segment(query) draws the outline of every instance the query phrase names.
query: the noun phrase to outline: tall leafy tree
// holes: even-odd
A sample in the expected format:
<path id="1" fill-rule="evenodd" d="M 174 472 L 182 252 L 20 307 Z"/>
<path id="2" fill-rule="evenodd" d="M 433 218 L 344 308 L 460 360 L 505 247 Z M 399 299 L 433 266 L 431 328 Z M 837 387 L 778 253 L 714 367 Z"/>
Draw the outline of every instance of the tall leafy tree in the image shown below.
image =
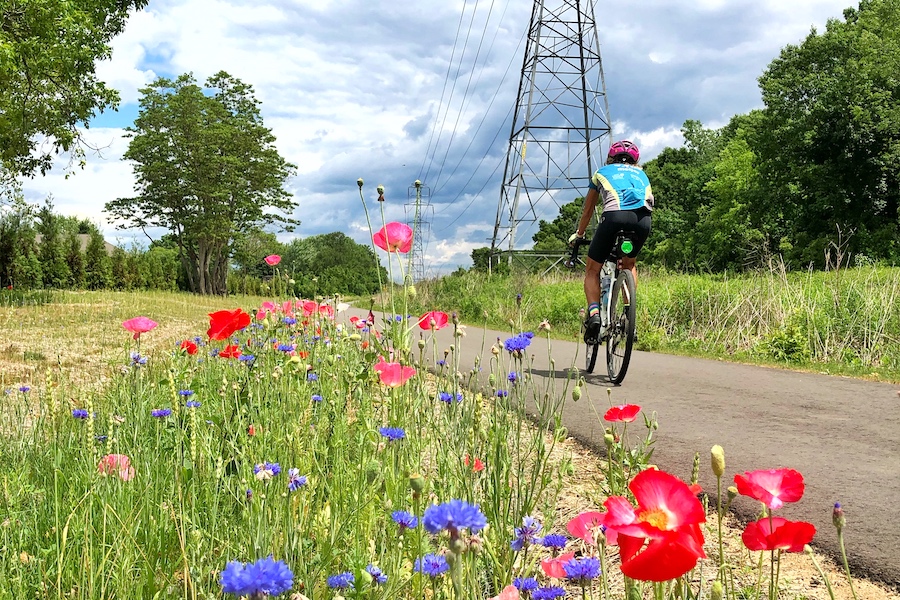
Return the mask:
<path id="1" fill-rule="evenodd" d="M 296 206 L 282 186 L 295 169 L 277 151 L 273 134 L 265 126 L 252 87 L 221 71 L 200 87 L 189 73 L 173 81 L 162 77 L 141 91 L 140 113 L 130 131 L 131 141 L 124 157 L 134 162 L 137 197 L 118 199 L 105 205 L 108 213 L 119 219 L 121 227 L 164 227 L 174 235 L 190 290 L 205 294 L 224 294 L 232 246 L 236 237 L 263 226 L 277 223 L 289 228 L 297 222 L 287 216 Z"/>
<path id="2" fill-rule="evenodd" d="M 533 236 L 534 250 L 549 251 L 565 251 L 569 237 L 577 228 L 583 208 L 583 198 L 579 198 L 561 206 L 558 216 L 552 221 L 539 220 L 538 230 Z"/>
<path id="3" fill-rule="evenodd" d="M 98 228 L 93 228 L 90 232 L 90 237 L 85 252 L 84 281 L 86 286 L 90 289 L 104 289 L 110 286 L 111 280 L 111 259 L 107 252 L 105 241 Z"/>
<path id="4" fill-rule="evenodd" d="M 111 57 L 109 41 L 122 31 L 131 11 L 145 7 L 148 0 L 0 0 L 0 160 L 16 172 L 27 175 L 50 170 L 55 152 L 76 150 L 79 138 L 78 125 L 87 123 L 97 112 L 118 105 L 119 95 L 96 77 L 95 62 Z"/>
<path id="5" fill-rule="evenodd" d="M 53 210 L 52 199 L 48 197 L 37 213 L 37 222 L 36 226 L 37 232 L 41 235 L 39 251 L 43 274 L 43 283 L 45 288 L 61 288 L 68 287 L 71 275 L 69 266 L 66 259 L 66 250 L 61 230 L 60 217 Z"/>
<path id="6" fill-rule="evenodd" d="M 378 272 L 373 267 L 378 264 L 371 247 L 359 244 L 341 232 L 334 232 L 292 241 L 285 249 L 280 267 L 295 280 L 295 290 L 299 295 L 310 296 L 317 294 L 344 294 L 363 295 L 377 292 L 379 288 Z M 387 272 L 383 266 L 378 265 L 382 280 L 387 280 Z"/>

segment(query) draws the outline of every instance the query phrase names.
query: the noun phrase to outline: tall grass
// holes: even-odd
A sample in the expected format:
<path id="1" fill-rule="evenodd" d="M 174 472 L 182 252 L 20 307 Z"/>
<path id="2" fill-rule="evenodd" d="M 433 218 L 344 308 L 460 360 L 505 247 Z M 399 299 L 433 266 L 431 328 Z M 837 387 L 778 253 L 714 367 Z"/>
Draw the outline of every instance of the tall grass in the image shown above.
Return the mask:
<path id="1" fill-rule="evenodd" d="M 900 292 L 900 269 L 864 267 L 831 271 L 789 272 L 774 264 L 770 270 L 737 275 L 685 275 L 654 272 L 641 273 L 638 294 L 639 349 L 696 353 L 807 366 L 820 365 L 866 373 L 877 371 L 880 376 L 900 380 L 900 304 L 896 301 Z M 584 299 L 580 275 L 558 275 L 542 278 L 530 275 L 493 276 L 471 273 L 418 284 L 417 308 L 448 307 L 458 311 L 462 318 L 504 329 L 517 309 L 532 321 L 548 319 L 557 337 L 578 340 Z M 523 294 L 517 305 L 516 294 Z"/>

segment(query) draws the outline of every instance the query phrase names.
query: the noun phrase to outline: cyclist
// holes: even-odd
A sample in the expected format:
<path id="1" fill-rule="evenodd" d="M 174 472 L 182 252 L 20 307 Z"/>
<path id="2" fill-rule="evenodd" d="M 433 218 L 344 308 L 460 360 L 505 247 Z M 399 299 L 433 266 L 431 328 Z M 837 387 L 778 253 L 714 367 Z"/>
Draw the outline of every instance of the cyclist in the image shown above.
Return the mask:
<path id="1" fill-rule="evenodd" d="M 584 283 L 584 291 L 588 305 L 587 318 L 585 322 L 585 340 L 596 340 L 605 333 L 600 311 L 601 290 L 599 276 L 603 264 L 613 249 L 618 231 L 630 232 L 633 245 L 633 251 L 621 259 L 621 268 L 631 270 L 637 285 L 636 257 L 650 233 L 652 212 L 654 200 L 649 179 L 638 164 L 640 154 L 637 146 L 632 141 L 622 140 L 612 144 L 608 153 L 607 164 L 596 171 L 590 184 L 577 230 L 569 239 L 570 245 L 583 238 L 598 201 L 602 197 L 602 214 L 589 248 Z"/>

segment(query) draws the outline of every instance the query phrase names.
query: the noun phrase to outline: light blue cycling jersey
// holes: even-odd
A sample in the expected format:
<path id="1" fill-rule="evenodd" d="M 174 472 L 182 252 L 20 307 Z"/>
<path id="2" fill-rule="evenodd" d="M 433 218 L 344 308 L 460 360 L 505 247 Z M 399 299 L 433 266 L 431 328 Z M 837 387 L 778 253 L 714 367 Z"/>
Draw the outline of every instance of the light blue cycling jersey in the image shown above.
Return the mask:
<path id="1" fill-rule="evenodd" d="M 604 166 L 597 170 L 591 179 L 590 189 L 597 189 L 602 199 L 602 211 L 613 210 L 632 210 L 642 208 L 653 209 L 654 200 L 649 179 L 640 167 L 621 163 L 612 163 Z"/>

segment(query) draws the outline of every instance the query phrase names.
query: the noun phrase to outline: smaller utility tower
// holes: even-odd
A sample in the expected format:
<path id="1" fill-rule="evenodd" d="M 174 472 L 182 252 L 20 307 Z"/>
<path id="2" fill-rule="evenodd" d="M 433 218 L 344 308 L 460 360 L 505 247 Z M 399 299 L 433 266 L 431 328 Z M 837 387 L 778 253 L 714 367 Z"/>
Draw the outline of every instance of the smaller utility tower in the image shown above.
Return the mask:
<path id="1" fill-rule="evenodd" d="M 430 188 L 423 185 L 421 181 L 417 180 L 408 189 L 408 201 L 405 206 L 407 224 L 413 229 L 413 242 L 409 257 L 408 276 L 414 282 L 425 280 L 425 252 L 431 229 L 430 217 L 433 217 L 433 208 L 430 203 Z"/>

